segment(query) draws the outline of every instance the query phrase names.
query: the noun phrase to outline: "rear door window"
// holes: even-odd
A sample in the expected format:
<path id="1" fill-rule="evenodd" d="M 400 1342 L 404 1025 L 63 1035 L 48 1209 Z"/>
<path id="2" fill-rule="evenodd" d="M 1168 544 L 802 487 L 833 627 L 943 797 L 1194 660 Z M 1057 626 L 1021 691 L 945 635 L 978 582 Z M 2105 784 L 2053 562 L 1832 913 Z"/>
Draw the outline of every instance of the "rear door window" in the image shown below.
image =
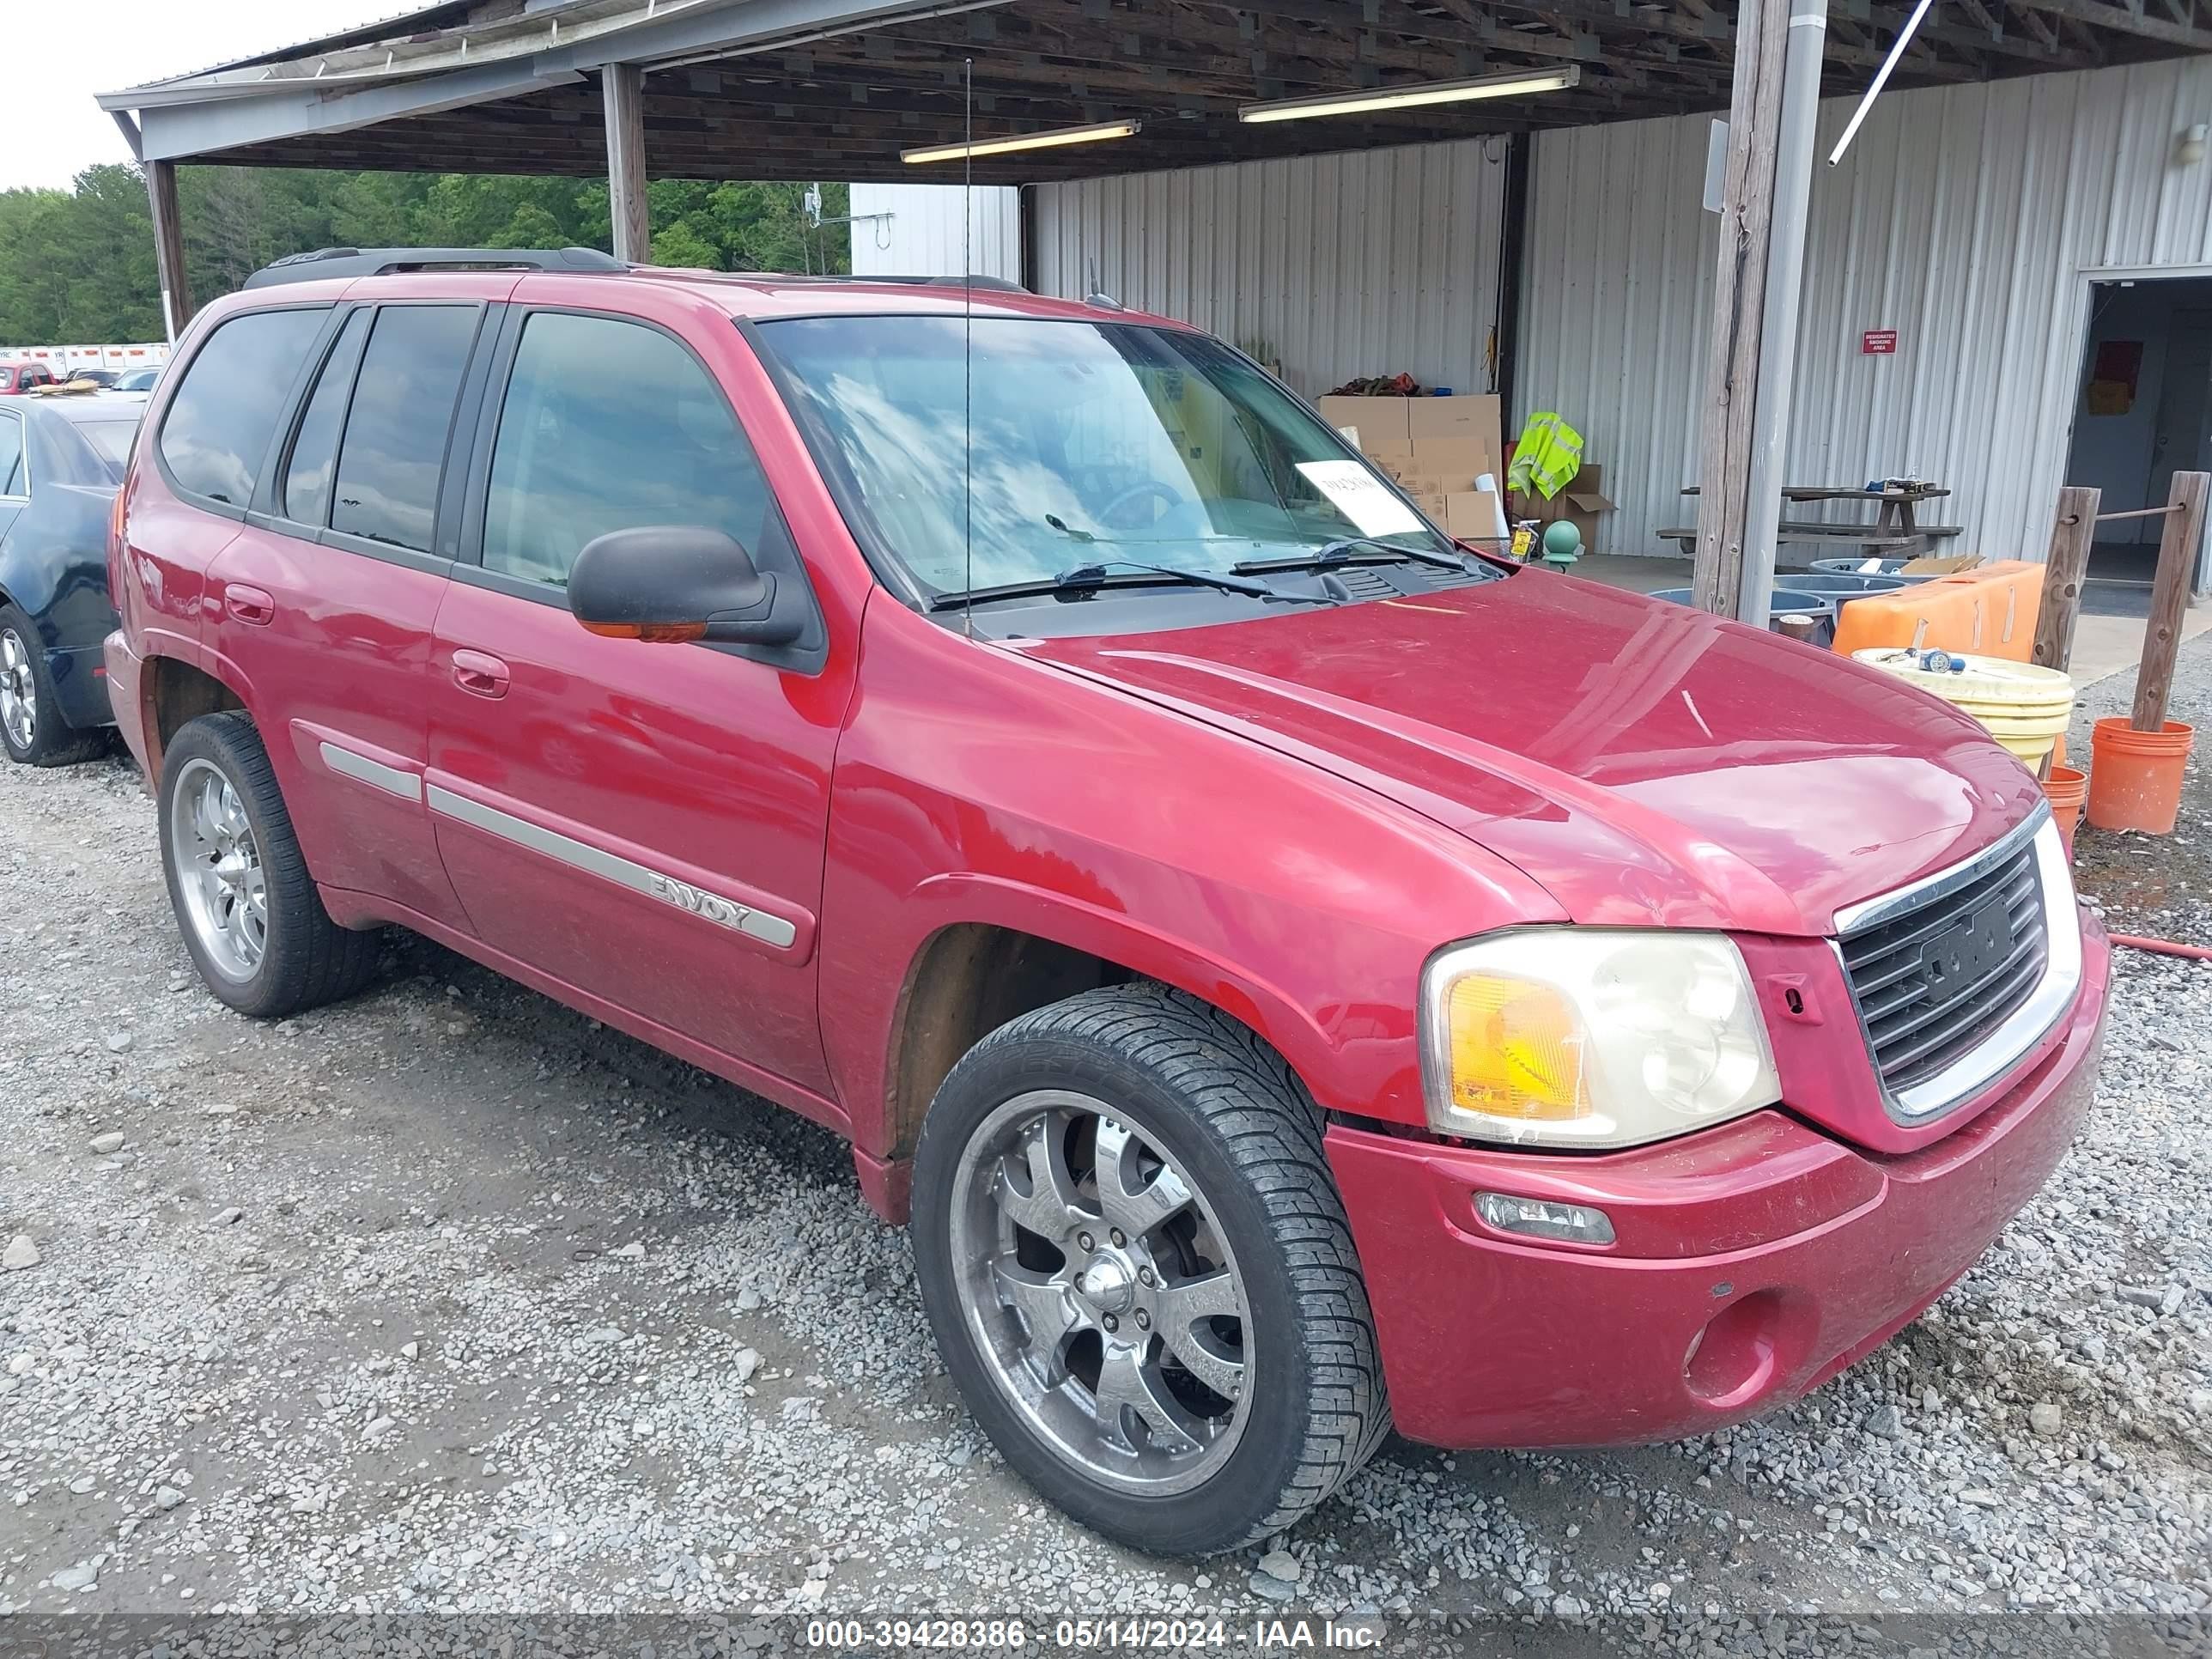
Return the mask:
<path id="1" fill-rule="evenodd" d="M 331 477 L 356 368 L 373 313 L 364 307 L 349 315 L 325 364 L 295 437 L 279 494 L 277 509 L 283 517 L 319 528 L 328 526 Z"/>
<path id="2" fill-rule="evenodd" d="M 380 308 L 363 355 L 338 452 L 330 524 L 331 530 L 419 551 L 429 551 L 450 424 L 482 310 L 477 306 L 398 305 Z"/>
<path id="3" fill-rule="evenodd" d="M 328 317 L 323 307 L 245 313 L 221 325 L 191 361 L 164 418 L 157 447 L 173 483 L 190 493 L 243 510 L 250 502 L 275 428 L 307 354 Z"/>

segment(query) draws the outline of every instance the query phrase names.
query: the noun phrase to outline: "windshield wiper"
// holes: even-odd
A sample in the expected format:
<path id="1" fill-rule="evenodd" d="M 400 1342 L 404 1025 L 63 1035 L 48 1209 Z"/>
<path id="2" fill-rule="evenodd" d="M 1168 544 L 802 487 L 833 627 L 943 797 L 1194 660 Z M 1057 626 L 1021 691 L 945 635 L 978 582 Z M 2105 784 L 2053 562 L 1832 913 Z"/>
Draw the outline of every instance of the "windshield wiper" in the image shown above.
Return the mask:
<path id="1" fill-rule="evenodd" d="M 1323 604 L 1340 603 L 1333 595 L 1289 591 L 1237 574 L 1191 569 L 1118 558 L 1078 566 L 1054 577 L 937 594 L 928 602 L 931 611 L 944 611 L 1006 599 L 1093 593 L 1110 586 L 1146 586 L 1148 580 L 1114 584 L 1109 575 L 1109 567 L 1128 569 L 1151 577 L 1247 595 L 1262 599 Z"/>
<path id="2" fill-rule="evenodd" d="M 1487 569 L 1468 556 L 1443 554 L 1429 549 L 1403 547 L 1376 538 L 1357 537 L 1334 540 L 1310 553 L 1240 562 L 1230 567 L 1233 572 L 1244 574 L 1325 568 L 1339 565 L 1418 562 L 1468 574 L 1488 574 Z M 1375 549 L 1375 552 L 1362 554 L 1361 549 Z"/>

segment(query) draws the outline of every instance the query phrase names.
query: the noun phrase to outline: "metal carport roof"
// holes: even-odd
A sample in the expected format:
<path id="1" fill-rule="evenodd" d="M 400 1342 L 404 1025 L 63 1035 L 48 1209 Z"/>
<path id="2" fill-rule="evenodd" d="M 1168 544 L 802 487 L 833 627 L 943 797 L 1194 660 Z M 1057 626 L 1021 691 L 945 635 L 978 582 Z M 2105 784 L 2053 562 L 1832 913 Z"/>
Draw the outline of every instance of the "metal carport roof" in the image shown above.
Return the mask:
<path id="1" fill-rule="evenodd" d="M 978 137 L 1135 117 L 1144 130 L 1129 140 L 977 161 L 978 182 L 1026 182 L 1725 108 L 1734 60 L 1731 10 L 1712 0 L 452 0 L 305 44 L 100 98 L 110 111 L 138 112 L 144 158 L 289 167 L 600 174 L 608 168 L 601 72 L 614 63 L 642 68 L 646 167 L 654 176 L 873 179 L 928 176 L 899 161 L 899 149 L 961 135 L 963 60 L 972 59 Z M 1935 84 L 2212 49 L 2212 15 L 2198 19 L 2199 0 L 1948 0 L 1921 30 L 1893 84 Z M 1573 89 L 1516 99 L 1266 126 L 1240 124 L 1240 104 L 1356 88 L 1564 65 L 1580 72 Z M 1907 15 L 1905 5 L 1839 0 L 1826 31 L 1827 93 L 1861 88 Z"/>

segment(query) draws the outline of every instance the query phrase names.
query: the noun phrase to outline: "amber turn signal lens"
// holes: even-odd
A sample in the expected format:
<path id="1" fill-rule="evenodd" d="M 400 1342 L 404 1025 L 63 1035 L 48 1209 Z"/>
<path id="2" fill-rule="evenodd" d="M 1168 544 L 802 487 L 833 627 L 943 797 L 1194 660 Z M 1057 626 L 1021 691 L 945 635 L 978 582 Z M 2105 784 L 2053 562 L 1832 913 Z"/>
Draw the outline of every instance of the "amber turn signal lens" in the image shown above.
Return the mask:
<path id="1" fill-rule="evenodd" d="M 1551 987 L 1502 975 L 1472 973 L 1455 980 L 1449 993 L 1450 1092 L 1454 1103 L 1463 1109 L 1497 1117 L 1554 1122 L 1587 1116 L 1592 1109 L 1584 1073 L 1583 1022 L 1565 995 Z"/>
<path id="2" fill-rule="evenodd" d="M 704 639 L 707 625 L 702 623 L 622 623 L 586 622 L 582 624 L 587 631 L 604 637 L 630 639 L 651 642 L 690 642 Z"/>
<path id="3" fill-rule="evenodd" d="M 1760 1013 L 1740 950 L 1725 935 L 1657 929 L 1603 929 L 1569 927 L 1505 929 L 1439 951 L 1424 968 L 1420 1020 L 1425 1103 L 1430 1126 L 1442 1133 L 1529 1145 L 1591 1148 L 1640 1145 L 1754 1110 L 1778 1100 L 1780 1090 Z"/>

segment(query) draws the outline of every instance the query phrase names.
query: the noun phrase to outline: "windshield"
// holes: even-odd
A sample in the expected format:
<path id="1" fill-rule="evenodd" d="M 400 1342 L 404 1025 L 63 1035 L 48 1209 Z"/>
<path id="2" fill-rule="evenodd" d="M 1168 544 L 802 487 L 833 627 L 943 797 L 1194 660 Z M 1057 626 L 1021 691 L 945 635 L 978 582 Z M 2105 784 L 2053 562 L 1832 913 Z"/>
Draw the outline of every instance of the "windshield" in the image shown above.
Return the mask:
<path id="1" fill-rule="evenodd" d="M 1307 554 L 1351 538 L 1436 552 L 1453 550 L 1337 434 L 1261 371 L 1206 336 L 1152 326 L 1050 319 L 878 315 L 767 321 L 758 333 L 785 368 L 809 423 L 881 543 L 933 594 L 1050 580 L 1076 567 L 1121 560 L 1217 573 L 1245 560 Z M 967 411 L 972 393 L 973 562 L 968 563 Z"/>

